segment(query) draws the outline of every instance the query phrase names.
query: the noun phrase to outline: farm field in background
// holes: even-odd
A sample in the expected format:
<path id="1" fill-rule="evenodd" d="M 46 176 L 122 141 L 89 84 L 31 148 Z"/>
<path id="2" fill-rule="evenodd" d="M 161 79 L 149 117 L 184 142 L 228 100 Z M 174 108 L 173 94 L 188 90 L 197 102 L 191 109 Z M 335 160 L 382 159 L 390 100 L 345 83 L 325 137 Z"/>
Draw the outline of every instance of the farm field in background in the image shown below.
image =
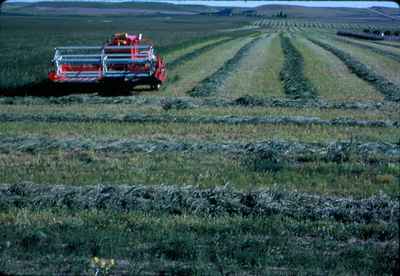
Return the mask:
<path id="1" fill-rule="evenodd" d="M 336 36 L 338 30 L 361 32 L 366 28 L 395 29 L 398 23 L 369 10 L 333 9 L 323 15 L 320 9 L 273 7 L 250 10 L 181 6 L 177 9 L 165 4 L 123 4 L 69 3 L 60 11 L 57 3 L 6 5 L 0 17 L 0 209 L 0 274 L 89 274 L 95 272 L 94 256 L 110 262 L 110 275 L 191 275 L 372 274 L 389 275 L 399 268 L 399 248 L 400 108 L 400 41 L 372 41 Z M 167 63 L 168 80 L 157 92 L 141 87 L 133 88 L 128 95 L 115 90 L 116 96 L 102 96 L 96 86 L 71 86 L 67 88 L 48 83 L 46 79 L 54 47 L 66 45 L 100 45 L 112 34 L 120 31 L 141 32 L 152 40 Z M 74 9 L 92 13 L 88 16 L 71 14 Z M 115 12 L 122 10 L 124 14 L 116 17 Z"/>

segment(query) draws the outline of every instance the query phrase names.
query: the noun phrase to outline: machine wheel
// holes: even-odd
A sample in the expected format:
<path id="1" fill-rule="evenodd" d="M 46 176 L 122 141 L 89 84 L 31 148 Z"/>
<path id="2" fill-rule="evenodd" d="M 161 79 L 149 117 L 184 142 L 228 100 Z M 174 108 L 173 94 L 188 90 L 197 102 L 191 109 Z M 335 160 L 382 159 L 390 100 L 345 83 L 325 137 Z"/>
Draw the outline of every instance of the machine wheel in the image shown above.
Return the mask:
<path id="1" fill-rule="evenodd" d="M 160 89 L 161 85 L 160 83 L 155 83 L 157 84 L 151 84 L 151 90 L 155 90 L 158 91 Z"/>

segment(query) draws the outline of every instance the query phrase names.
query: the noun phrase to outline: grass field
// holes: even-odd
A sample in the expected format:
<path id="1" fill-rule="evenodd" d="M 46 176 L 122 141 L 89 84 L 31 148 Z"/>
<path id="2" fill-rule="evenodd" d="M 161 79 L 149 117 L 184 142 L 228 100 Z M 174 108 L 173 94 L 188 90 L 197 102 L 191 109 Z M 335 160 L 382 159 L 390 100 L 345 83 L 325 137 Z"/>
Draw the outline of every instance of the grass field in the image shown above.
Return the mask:
<path id="1" fill-rule="evenodd" d="M 58 3 L 6 4 L 0 17 L 0 232 L 0 274 L 11 275 L 92 275 L 99 271 L 104 275 L 394 275 L 399 270 L 400 112 L 400 41 L 365 41 L 335 36 L 337 30 L 359 31 L 365 28 L 396 28 L 396 22 L 369 10 L 347 9 L 316 9 L 276 6 L 245 10 L 143 3 L 67 3 L 61 7 Z M 167 63 L 168 79 L 158 92 L 133 87 L 129 95 L 101 96 L 97 86 L 64 88 L 60 86 L 50 86 L 45 82 L 54 47 L 65 45 L 100 45 L 112 34 L 119 31 L 141 32 L 152 40 Z M 289 15 L 286 19 L 275 17 L 281 10 Z"/>

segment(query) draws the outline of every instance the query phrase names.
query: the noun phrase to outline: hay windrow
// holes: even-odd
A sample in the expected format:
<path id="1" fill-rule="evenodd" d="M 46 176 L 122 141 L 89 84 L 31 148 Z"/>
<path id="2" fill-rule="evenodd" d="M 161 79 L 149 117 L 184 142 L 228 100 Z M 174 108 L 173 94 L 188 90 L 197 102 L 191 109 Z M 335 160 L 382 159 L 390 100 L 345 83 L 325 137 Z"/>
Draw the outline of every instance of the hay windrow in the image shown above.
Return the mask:
<path id="1" fill-rule="evenodd" d="M 208 77 L 203 80 L 196 86 L 191 90 L 186 93 L 193 97 L 206 97 L 212 95 L 216 91 L 217 87 L 223 83 L 229 75 L 230 72 L 236 69 L 237 65 L 240 63 L 241 59 L 245 58 L 249 50 L 262 38 L 259 37 L 252 40 L 243 46 L 232 58 L 228 60 L 215 72 Z"/>
<path id="2" fill-rule="evenodd" d="M 365 49 L 373 52 L 386 57 L 395 61 L 400 62 L 400 54 L 396 54 L 396 53 L 385 50 L 372 46 L 371 46 L 361 43 L 355 41 L 351 41 L 346 39 L 340 39 L 336 38 L 336 40 L 346 44 L 352 45 L 362 49 Z"/>
<path id="3" fill-rule="evenodd" d="M 30 184 L 12 185 L 0 184 L 0 208 L 4 210 L 17 207 L 34 208 L 46 208 L 91 209 L 108 209 L 126 211 L 136 210 L 150 212 L 184 214 L 192 214 L 204 216 L 242 215 L 261 216 L 279 215 L 303 219 L 326 219 L 335 221 L 365 223 L 382 222 L 393 223 L 399 220 L 399 205 L 397 201 L 383 195 L 362 199 L 324 196 L 295 192 L 268 190 L 259 190 L 251 192 L 244 192 L 236 191 L 226 186 L 207 189 L 202 189 L 190 186 L 159 186 L 153 187 L 136 185 L 128 186 L 73 186 L 53 185 L 49 186 Z"/>
<path id="4" fill-rule="evenodd" d="M 164 97 L 154 96 L 150 97 L 142 96 L 127 96 L 103 97 L 92 95 L 71 95 L 73 96 L 51 97 L 0 97 L 0 105 L 62 105 L 85 104 L 120 104 L 136 106 L 162 106 L 166 104 L 170 105 L 172 109 L 180 109 L 182 105 L 186 108 L 217 107 L 242 106 L 274 107 L 289 108 L 294 108 L 298 109 L 305 108 L 336 109 L 362 110 L 373 109 L 396 109 L 400 108 L 398 104 L 392 102 L 362 101 L 329 101 L 321 99 L 313 100 L 292 99 L 280 98 L 256 97 L 250 95 L 246 95 L 235 99 L 213 98 L 169 97 Z"/>
<path id="5" fill-rule="evenodd" d="M 330 161 L 336 161 L 338 157 L 351 154 L 359 159 L 366 160 L 380 160 L 385 159 L 396 160 L 400 160 L 400 148 L 398 145 L 385 143 L 356 143 L 351 141 L 347 141 L 330 143 L 312 143 L 290 142 L 275 140 L 252 143 L 237 143 L 233 142 L 221 143 L 214 143 L 201 141 L 157 140 L 110 139 L 58 138 L 60 139 L 45 137 L 16 137 L 0 136 L 0 153 L 9 154 L 15 152 L 35 153 L 40 152 L 44 153 L 56 150 L 71 151 L 80 151 L 84 150 L 100 152 L 115 153 L 156 152 L 202 152 L 207 153 L 211 152 L 241 154 L 250 154 L 262 152 L 272 152 L 287 159 L 304 160 L 308 159 Z"/>
<path id="6" fill-rule="evenodd" d="M 280 73 L 280 77 L 283 84 L 284 90 L 287 96 L 294 99 L 313 99 L 317 97 L 317 93 L 315 89 L 312 85 L 310 81 L 305 77 L 304 72 L 304 60 L 301 54 L 294 46 L 289 38 L 281 34 L 280 37 L 281 41 L 281 45 L 285 58 L 284 63 L 282 69 Z"/>
<path id="7" fill-rule="evenodd" d="M 400 128 L 400 123 L 396 121 L 384 120 L 360 120 L 349 118 L 322 119 L 318 117 L 298 116 L 236 116 L 232 115 L 220 116 L 178 116 L 166 114 L 156 115 L 137 113 L 130 113 L 123 115 L 108 113 L 102 113 L 91 116 L 82 114 L 66 113 L 55 114 L 51 113 L 47 114 L 27 114 L 5 113 L 0 113 L 0 122 L 44 122 L 51 123 L 74 122 L 89 122 L 142 123 L 161 123 L 206 124 L 230 124 L 234 125 L 241 124 L 277 124 L 311 125 L 334 126 L 369 127 L 396 128 Z"/>
<path id="8" fill-rule="evenodd" d="M 236 38 L 230 38 L 228 39 L 224 39 L 220 41 L 215 42 L 195 50 L 184 55 L 168 63 L 167 66 L 168 69 L 171 70 L 175 69 L 178 66 L 205 53 L 206 52 L 215 48 L 222 44 L 226 43 L 235 39 Z"/>
<path id="9" fill-rule="evenodd" d="M 312 42 L 317 45 L 330 52 L 339 58 L 350 70 L 360 78 L 370 83 L 379 91 L 384 95 L 386 100 L 397 102 L 400 102 L 400 87 L 385 78 L 377 73 L 373 71 L 367 66 L 351 56 L 351 55 L 339 49 L 321 41 L 315 39 L 307 38 Z"/>

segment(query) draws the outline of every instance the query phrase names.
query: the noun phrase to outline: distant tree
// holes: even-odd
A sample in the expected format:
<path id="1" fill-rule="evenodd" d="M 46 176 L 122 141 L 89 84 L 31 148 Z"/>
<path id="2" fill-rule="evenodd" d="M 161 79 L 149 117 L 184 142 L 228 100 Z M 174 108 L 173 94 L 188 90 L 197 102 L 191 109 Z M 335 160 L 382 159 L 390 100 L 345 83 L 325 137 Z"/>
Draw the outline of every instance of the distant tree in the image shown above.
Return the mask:
<path id="1" fill-rule="evenodd" d="M 3 3 L 7 0 L 0 0 L 0 15 L 1 13 Z"/>
<path id="2" fill-rule="evenodd" d="M 389 30 L 385 30 L 387 31 L 384 31 L 384 35 L 387 36 L 389 36 L 393 33 Z"/>
<path id="3" fill-rule="evenodd" d="M 287 18 L 287 14 L 282 11 L 281 11 L 275 15 L 275 17 L 280 18 Z"/>
<path id="4" fill-rule="evenodd" d="M 370 33 L 372 31 L 369 29 L 364 29 L 363 32 L 366 33 Z"/>
<path id="5" fill-rule="evenodd" d="M 395 30 L 393 34 L 396 36 L 400 36 L 400 30 L 396 30 L 396 32 Z"/>

